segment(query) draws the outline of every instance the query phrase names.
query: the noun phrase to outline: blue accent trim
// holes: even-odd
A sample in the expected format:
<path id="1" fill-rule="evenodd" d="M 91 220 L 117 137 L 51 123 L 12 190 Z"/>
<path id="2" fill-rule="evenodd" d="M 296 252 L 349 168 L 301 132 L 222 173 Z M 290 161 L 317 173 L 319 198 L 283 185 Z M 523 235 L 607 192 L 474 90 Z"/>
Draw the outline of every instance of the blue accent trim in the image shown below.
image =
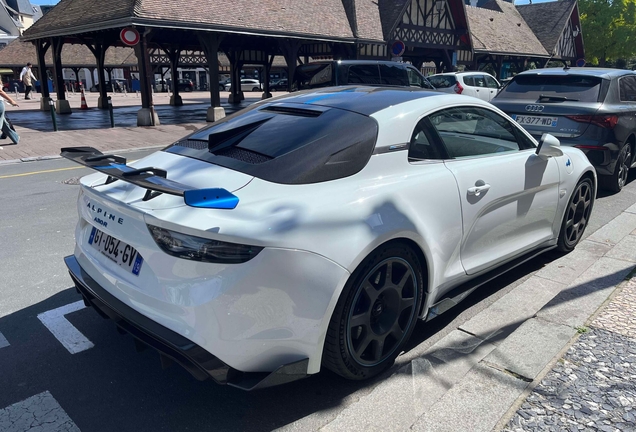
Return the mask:
<path id="1" fill-rule="evenodd" d="M 211 189 L 204 189 L 188 190 L 184 192 L 184 200 L 187 205 L 192 207 L 218 209 L 233 209 L 239 204 L 239 198 L 225 189 L 219 188 L 213 188 Z"/>
<path id="2" fill-rule="evenodd" d="M 104 169 L 119 169 L 123 171 L 129 171 L 135 169 L 124 164 L 116 164 L 112 163 L 114 164 L 110 164 L 102 166 L 96 166 L 90 167 L 97 170 Z"/>
<path id="3" fill-rule="evenodd" d="M 143 259 L 141 255 L 140 255 L 138 251 L 137 254 L 134 264 L 133 263 L 132 273 L 138 276 L 140 272 L 141 267 L 143 262 Z"/>
<path id="4" fill-rule="evenodd" d="M 566 163 L 566 165 L 568 168 L 571 164 L 571 162 L 569 158 Z"/>
<path id="5" fill-rule="evenodd" d="M 88 244 L 91 245 L 93 244 L 93 242 L 96 232 L 96 228 L 94 227 L 92 227 L 92 229 L 91 233 L 89 237 Z"/>

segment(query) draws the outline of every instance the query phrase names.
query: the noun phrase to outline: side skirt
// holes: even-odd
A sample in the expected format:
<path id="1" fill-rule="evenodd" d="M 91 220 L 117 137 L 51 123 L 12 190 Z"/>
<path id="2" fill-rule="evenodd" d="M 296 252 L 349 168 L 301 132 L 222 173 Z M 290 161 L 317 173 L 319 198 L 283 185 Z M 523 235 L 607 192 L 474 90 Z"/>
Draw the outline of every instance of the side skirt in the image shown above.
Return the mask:
<path id="1" fill-rule="evenodd" d="M 463 300 L 475 290 L 486 283 L 494 279 L 543 253 L 556 248 L 557 245 L 545 246 L 527 253 L 506 263 L 463 284 L 453 289 L 449 292 L 439 301 L 430 307 L 425 319 L 427 321 L 445 312 Z"/>

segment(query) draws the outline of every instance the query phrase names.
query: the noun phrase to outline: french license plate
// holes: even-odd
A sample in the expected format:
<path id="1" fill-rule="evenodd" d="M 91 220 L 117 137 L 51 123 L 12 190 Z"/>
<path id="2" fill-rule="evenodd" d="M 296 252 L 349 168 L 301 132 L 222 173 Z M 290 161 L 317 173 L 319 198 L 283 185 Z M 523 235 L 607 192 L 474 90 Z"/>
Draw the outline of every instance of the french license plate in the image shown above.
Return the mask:
<path id="1" fill-rule="evenodd" d="M 539 116 L 517 115 L 513 115 L 512 117 L 518 124 L 523 125 L 529 125 L 549 127 L 557 127 L 558 117 Z"/>
<path id="2" fill-rule="evenodd" d="M 143 263 L 143 259 L 136 249 L 124 242 L 104 233 L 93 226 L 89 238 L 88 243 L 112 261 L 138 276 Z"/>

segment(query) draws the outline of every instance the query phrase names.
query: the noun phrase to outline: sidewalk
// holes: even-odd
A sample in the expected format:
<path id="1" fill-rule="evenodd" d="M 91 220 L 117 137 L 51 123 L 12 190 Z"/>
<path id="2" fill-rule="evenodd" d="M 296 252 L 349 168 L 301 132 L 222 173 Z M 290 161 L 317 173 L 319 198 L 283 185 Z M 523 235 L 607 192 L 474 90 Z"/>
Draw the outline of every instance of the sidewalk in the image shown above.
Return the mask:
<path id="1" fill-rule="evenodd" d="M 574 251 L 548 264 L 528 279 L 422 353 L 415 348 L 398 357 L 399 370 L 366 394 L 330 416 L 311 415 L 280 429 L 284 431 L 430 431 L 434 432 L 541 431 L 632 431 L 636 430 L 636 278 L 624 281 L 636 265 L 636 204 L 580 243 Z M 617 294 L 606 304 L 615 289 Z"/>
<path id="2" fill-rule="evenodd" d="M 155 107 L 161 122 L 161 126 L 151 127 L 136 127 L 137 112 L 141 107 L 141 99 L 135 94 L 112 94 L 114 110 L 115 128 L 110 128 L 109 111 L 96 109 L 98 93 L 86 93 L 89 110 L 80 110 L 81 99 L 79 94 L 71 94 L 67 97 L 73 109 L 73 114 L 56 116 L 59 130 L 54 132 L 50 113 L 39 110 L 39 94 L 30 100 L 18 99 L 20 106 L 16 108 L 7 106 L 7 115 L 12 121 L 21 139 L 19 145 L 14 145 L 8 138 L 0 141 L 0 164 L 43 159 L 59 155 L 60 148 L 71 146 L 91 146 L 105 152 L 152 147 L 163 147 L 208 124 L 205 120 L 209 101 L 209 92 L 198 92 L 182 93 L 184 107 L 173 107 L 169 105 L 169 93 L 158 93 L 154 95 Z M 246 99 L 241 104 L 235 105 L 226 104 L 228 92 L 222 92 L 222 105 L 228 115 L 260 100 L 261 93 L 254 92 L 245 92 Z"/>

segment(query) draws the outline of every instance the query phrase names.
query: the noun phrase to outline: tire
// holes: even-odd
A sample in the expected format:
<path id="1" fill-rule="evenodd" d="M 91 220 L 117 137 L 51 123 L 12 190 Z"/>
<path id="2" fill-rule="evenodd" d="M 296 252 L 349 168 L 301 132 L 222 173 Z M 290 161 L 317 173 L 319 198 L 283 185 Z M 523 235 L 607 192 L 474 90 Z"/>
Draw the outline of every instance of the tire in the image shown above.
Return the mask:
<path id="1" fill-rule="evenodd" d="M 391 243 L 377 249 L 365 259 L 351 276 L 344 288 L 331 318 L 326 337 L 322 362 L 325 367 L 347 379 L 360 380 L 375 376 L 392 365 L 411 335 L 416 324 L 422 301 L 424 288 L 422 267 L 414 251 L 403 243 Z"/>
<path id="2" fill-rule="evenodd" d="M 219 91 L 225 91 L 225 87 L 221 85 L 219 85 Z"/>
<path id="3" fill-rule="evenodd" d="M 261 90 L 257 87 L 253 87 L 252 90 L 252 92 L 257 92 Z"/>
<path id="4" fill-rule="evenodd" d="M 581 239 L 588 224 L 594 201 L 595 193 L 592 182 L 588 177 L 579 182 L 570 197 L 562 222 L 557 245 L 559 250 L 563 252 L 571 252 Z"/>
<path id="5" fill-rule="evenodd" d="M 188 93 L 193 91 L 191 87 L 185 87 L 184 91 Z"/>
<path id="6" fill-rule="evenodd" d="M 617 158 L 615 169 L 613 174 L 609 176 L 599 176 L 599 182 L 602 188 L 614 193 L 620 192 L 625 185 L 629 174 L 629 170 L 632 162 L 632 148 L 630 143 L 626 143 L 621 149 Z"/>

